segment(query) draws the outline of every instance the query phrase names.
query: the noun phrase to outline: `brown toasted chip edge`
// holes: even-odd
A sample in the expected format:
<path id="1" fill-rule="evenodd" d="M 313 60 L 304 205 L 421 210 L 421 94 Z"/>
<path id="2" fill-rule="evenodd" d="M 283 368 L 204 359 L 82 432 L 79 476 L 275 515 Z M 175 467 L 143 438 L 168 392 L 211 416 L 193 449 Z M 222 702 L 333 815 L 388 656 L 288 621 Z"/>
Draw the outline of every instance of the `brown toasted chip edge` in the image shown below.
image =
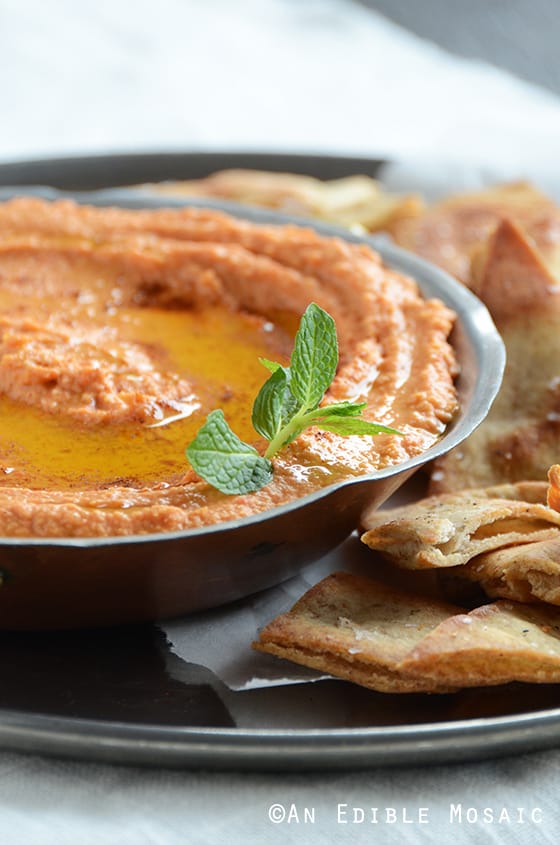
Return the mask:
<path id="1" fill-rule="evenodd" d="M 342 658 L 329 652 L 312 651 L 300 646 L 289 647 L 268 641 L 254 641 L 251 647 L 257 651 L 279 657 L 304 666 L 322 671 L 339 679 L 352 682 L 375 691 L 387 693 L 452 693 L 456 688 L 428 679 L 424 679 L 402 672 L 393 672 L 381 666 Z"/>

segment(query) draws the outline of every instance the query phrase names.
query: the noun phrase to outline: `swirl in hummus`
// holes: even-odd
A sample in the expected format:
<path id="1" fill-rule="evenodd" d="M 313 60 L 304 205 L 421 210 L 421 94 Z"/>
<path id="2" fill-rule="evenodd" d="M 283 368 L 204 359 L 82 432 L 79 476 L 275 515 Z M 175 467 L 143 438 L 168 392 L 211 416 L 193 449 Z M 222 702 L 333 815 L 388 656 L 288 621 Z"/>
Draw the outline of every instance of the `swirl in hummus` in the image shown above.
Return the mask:
<path id="1" fill-rule="evenodd" d="M 442 433 L 456 409 L 456 362 L 447 339 L 455 316 L 442 302 L 421 298 L 414 280 L 386 268 L 372 249 L 297 226 L 256 225 L 213 210 L 196 208 L 131 211 L 22 198 L 0 204 L 0 535 L 27 537 L 113 536 L 189 529 L 247 516 L 293 500 L 341 478 L 357 476 L 399 463 L 427 449 Z M 274 459 L 274 482 L 254 494 L 227 497 L 202 482 L 187 465 L 183 450 L 211 410 L 221 406 L 238 436 L 263 448 L 250 423 L 251 402 L 267 374 L 258 361 L 259 355 L 287 362 L 299 317 L 312 300 L 335 317 L 340 347 L 339 369 L 325 401 L 367 401 L 366 418 L 398 429 L 405 436 L 343 437 L 311 428 Z"/>

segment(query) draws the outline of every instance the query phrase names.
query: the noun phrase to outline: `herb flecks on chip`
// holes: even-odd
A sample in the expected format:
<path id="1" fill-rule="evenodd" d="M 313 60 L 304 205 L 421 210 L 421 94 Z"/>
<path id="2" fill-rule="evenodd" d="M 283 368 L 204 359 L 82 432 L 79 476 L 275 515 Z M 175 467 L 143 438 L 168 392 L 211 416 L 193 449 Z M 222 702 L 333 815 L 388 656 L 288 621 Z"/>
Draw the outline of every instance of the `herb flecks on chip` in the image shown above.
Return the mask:
<path id="1" fill-rule="evenodd" d="M 270 482 L 273 476 L 271 458 L 311 426 L 343 436 L 356 435 L 401 434 L 394 429 L 367 421 L 362 415 L 367 403 L 338 402 L 319 407 L 334 378 L 338 363 L 338 344 L 334 319 L 316 304 L 312 302 L 303 314 L 296 337 L 289 368 L 263 358 L 259 360 L 272 373 L 260 390 L 253 405 L 252 422 L 256 431 L 269 442 L 263 457 L 252 446 L 241 441 L 230 428 L 221 410 L 212 411 L 186 450 L 187 458 L 199 476 L 224 494 L 241 494 L 257 491 Z"/>

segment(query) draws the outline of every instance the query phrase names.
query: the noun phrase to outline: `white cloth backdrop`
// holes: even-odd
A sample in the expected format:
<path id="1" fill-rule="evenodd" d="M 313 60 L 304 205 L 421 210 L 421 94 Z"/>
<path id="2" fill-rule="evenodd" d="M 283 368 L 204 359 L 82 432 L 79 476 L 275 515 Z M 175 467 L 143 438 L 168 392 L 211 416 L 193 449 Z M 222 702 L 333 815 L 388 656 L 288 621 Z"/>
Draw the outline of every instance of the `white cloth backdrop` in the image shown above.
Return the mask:
<path id="1" fill-rule="evenodd" d="M 235 149 L 345 153 L 485 166 L 503 175 L 558 179 L 557 151 L 560 145 L 560 102 L 552 95 L 481 63 L 458 59 L 374 15 L 350 0 L 91 0 L 0 0 L 0 160 L 99 151 Z M 0 842 L 4 845 L 26 843 L 81 844 L 94 843 L 231 843 L 424 842 L 553 842 L 560 825 L 556 796 L 560 787 L 560 752 L 553 751 L 495 762 L 425 769 L 310 775 L 217 774 L 152 770 L 61 761 L 0 751 Z M 449 805 L 508 810 L 510 822 L 449 823 Z M 406 809 L 416 819 L 420 807 L 428 808 L 428 823 L 368 823 L 370 807 Z M 337 823 L 338 803 L 366 809 L 364 824 Z M 281 802 L 293 818 L 276 825 L 268 819 L 268 806 Z M 516 808 L 540 808 L 542 815 L 519 824 Z M 305 808 L 315 809 L 315 824 L 302 822 Z"/>
<path id="2" fill-rule="evenodd" d="M 2 84 L 1 157 L 8 158 L 81 151 L 179 148 L 242 148 L 456 158 L 524 169 L 527 159 L 553 161 L 560 138 L 560 112 L 556 97 L 479 63 L 454 58 L 348 0 L 86 0 L 0 0 L 0 77 Z"/>

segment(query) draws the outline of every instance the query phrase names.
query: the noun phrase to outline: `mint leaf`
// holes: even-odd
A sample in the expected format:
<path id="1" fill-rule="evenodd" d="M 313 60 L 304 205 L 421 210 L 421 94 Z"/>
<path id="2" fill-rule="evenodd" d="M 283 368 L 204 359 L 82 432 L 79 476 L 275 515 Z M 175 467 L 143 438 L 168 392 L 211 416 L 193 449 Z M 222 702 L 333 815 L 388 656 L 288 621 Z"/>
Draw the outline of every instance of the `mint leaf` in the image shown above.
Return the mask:
<path id="1" fill-rule="evenodd" d="M 363 411 L 367 407 L 367 403 L 355 403 L 344 401 L 345 402 L 335 403 L 319 407 L 313 411 L 306 414 L 306 419 L 321 419 L 333 417 L 355 417 L 360 416 Z"/>
<path id="2" fill-rule="evenodd" d="M 255 400 L 252 413 L 252 422 L 255 430 L 269 441 L 273 441 L 283 427 L 287 425 L 297 412 L 298 408 L 298 403 L 291 391 L 290 386 L 291 375 L 290 370 L 279 365 L 261 388 Z"/>
<path id="3" fill-rule="evenodd" d="M 281 364 L 270 360 L 263 357 L 259 357 L 259 362 L 267 369 L 272 373 L 276 372 L 279 369 L 284 369 Z"/>
<path id="4" fill-rule="evenodd" d="M 370 422 L 361 418 L 349 417 L 331 417 L 326 420 L 322 420 L 312 423 L 320 428 L 343 436 L 356 435 L 374 435 L 386 433 L 387 434 L 399 435 L 402 433 L 389 427 Z"/>
<path id="5" fill-rule="evenodd" d="M 269 460 L 263 457 L 251 446 L 242 442 L 230 428 L 221 410 L 215 410 L 208 415 L 206 422 L 200 429 L 195 438 L 186 449 L 186 455 L 193 468 L 203 479 L 222 492 L 228 494 L 236 494 L 252 492 L 261 488 L 272 480 L 272 466 Z"/>
<path id="6" fill-rule="evenodd" d="M 267 381 L 262 386 L 254 402 L 252 414 L 252 420 L 253 426 L 257 432 L 270 441 L 277 435 L 283 423 L 283 413 L 284 399 L 287 386 L 287 376 L 284 368 L 280 367 L 275 370 Z"/>
<path id="7" fill-rule="evenodd" d="M 311 302 L 301 320 L 297 334 L 291 360 L 291 389 L 293 394 L 305 410 L 312 410 L 319 404 L 335 375 L 338 362 L 338 347 L 335 324 L 333 318 L 316 304 Z"/>

